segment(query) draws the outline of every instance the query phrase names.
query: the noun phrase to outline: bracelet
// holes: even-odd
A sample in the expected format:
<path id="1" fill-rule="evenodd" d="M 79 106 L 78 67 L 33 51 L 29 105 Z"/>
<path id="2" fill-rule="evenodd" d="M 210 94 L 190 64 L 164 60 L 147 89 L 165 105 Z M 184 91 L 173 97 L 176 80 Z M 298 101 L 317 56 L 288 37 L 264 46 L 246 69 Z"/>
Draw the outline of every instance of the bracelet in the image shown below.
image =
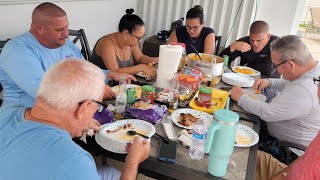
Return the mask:
<path id="1" fill-rule="evenodd" d="M 286 172 L 282 171 L 281 170 L 281 173 L 285 178 L 288 174 Z"/>

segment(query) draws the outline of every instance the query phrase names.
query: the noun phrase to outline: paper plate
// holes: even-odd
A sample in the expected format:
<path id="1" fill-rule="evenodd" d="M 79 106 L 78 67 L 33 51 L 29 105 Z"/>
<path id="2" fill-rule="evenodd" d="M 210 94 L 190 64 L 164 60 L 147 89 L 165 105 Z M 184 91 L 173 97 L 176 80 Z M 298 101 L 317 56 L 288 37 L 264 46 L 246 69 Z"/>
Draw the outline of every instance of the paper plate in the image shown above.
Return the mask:
<path id="1" fill-rule="evenodd" d="M 99 132 L 95 134 L 95 139 L 98 144 L 105 149 L 112 152 L 116 153 L 125 154 L 127 153 L 125 149 L 126 145 L 131 142 L 134 138 L 134 137 L 139 135 L 131 136 L 127 135 L 127 131 L 130 130 L 134 130 L 150 137 L 154 135 L 156 130 L 154 126 L 150 123 L 149 122 L 137 119 L 128 119 L 124 120 L 120 120 L 113 123 L 106 124 L 102 125 Z M 125 125 L 128 125 L 130 122 L 131 126 L 129 129 L 129 127 L 125 129 L 120 129 L 119 131 L 108 133 L 107 130 L 112 131 L 121 127 Z"/>
<path id="2" fill-rule="evenodd" d="M 202 119 L 206 121 L 206 125 L 209 127 L 211 124 L 213 120 L 213 116 L 212 115 L 205 112 L 203 112 L 196 110 L 188 108 L 183 108 L 181 109 L 175 110 L 171 115 L 172 121 L 179 127 L 187 129 L 192 129 L 193 127 L 193 125 L 187 126 L 185 126 L 179 123 L 180 114 L 182 113 L 186 114 L 189 113 L 194 116 L 200 118 L 198 119 Z"/>
<path id="3" fill-rule="evenodd" d="M 256 90 L 251 90 L 243 89 L 244 94 L 245 94 L 251 98 L 256 100 L 263 101 L 265 102 L 267 98 L 262 94 L 258 94 L 254 91 Z"/>
<path id="4" fill-rule="evenodd" d="M 141 99 L 142 87 L 138 85 L 132 84 L 127 84 L 126 87 L 126 89 L 133 88 L 137 89 L 136 90 L 136 99 Z M 115 86 L 112 87 L 112 90 L 116 95 L 119 91 L 119 85 Z"/>
<path id="5" fill-rule="evenodd" d="M 249 147 L 254 145 L 259 141 L 259 137 L 257 133 L 252 129 L 245 125 L 239 124 L 238 123 L 237 134 L 236 132 L 235 142 L 234 146 L 237 147 Z"/>
<path id="6" fill-rule="evenodd" d="M 232 66 L 232 71 L 233 71 L 240 74 L 251 76 L 258 76 L 262 74 L 258 71 L 252 68 L 245 66 L 234 66 L 233 68 Z M 243 72 L 242 72 L 236 69 L 239 69 L 245 71 Z"/>
<path id="7" fill-rule="evenodd" d="M 142 72 L 137 73 L 136 76 L 143 77 L 144 78 L 148 78 L 148 77 L 145 73 L 141 71 Z M 157 69 L 155 69 L 156 71 L 157 73 Z"/>
<path id="8" fill-rule="evenodd" d="M 245 75 L 234 73 L 224 73 L 222 76 L 222 81 L 228 84 L 233 86 L 235 85 L 239 85 L 241 87 L 249 87 L 253 86 L 254 80 L 252 77 Z"/>

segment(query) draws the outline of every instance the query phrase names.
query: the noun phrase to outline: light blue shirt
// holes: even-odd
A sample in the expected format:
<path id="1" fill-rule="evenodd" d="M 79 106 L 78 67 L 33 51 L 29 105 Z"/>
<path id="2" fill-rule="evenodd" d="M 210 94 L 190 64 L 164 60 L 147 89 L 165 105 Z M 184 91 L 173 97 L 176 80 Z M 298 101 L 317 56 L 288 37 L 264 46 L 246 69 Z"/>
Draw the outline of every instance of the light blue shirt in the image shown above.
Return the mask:
<path id="1" fill-rule="evenodd" d="M 56 49 L 49 49 L 41 45 L 37 39 L 29 32 L 26 33 L 10 40 L 1 51 L 0 58 L 0 82 L 3 87 L 3 106 L 8 105 L 18 104 L 30 107 L 34 104 L 35 97 L 44 73 L 54 64 L 67 58 L 84 59 L 79 49 L 73 44 L 71 40 L 67 39 L 66 44 Z M 105 75 L 108 71 L 104 71 Z"/>
<path id="2" fill-rule="evenodd" d="M 96 167 L 94 160 L 91 155 L 71 140 L 71 136 L 68 132 L 53 126 L 24 119 L 25 108 L 21 106 L 12 106 L 10 107 L 5 107 L 0 110 L 0 180 L 7 180 L 17 179 L 22 180 L 70 180 L 96 180 L 100 179 Z"/>

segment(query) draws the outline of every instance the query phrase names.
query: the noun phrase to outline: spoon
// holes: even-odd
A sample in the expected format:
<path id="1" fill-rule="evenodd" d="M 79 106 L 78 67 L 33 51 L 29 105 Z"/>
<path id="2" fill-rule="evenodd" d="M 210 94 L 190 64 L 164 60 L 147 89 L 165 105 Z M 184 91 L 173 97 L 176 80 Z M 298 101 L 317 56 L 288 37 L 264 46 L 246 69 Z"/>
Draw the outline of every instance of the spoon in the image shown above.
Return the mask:
<path id="1" fill-rule="evenodd" d="M 200 59 L 201 62 L 202 60 L 201 56 L 197 50 L 193 45 L 192 43 L 191 46 L 195 51 L 195 52 Z"/>
<path id="2" fill-rule="evenodd" d="M 136 134 L 141 136 L 146 139 L 147 139 L 151 138 L 147 136 L 137 132 L 133 130 L 129 130 L 128 132 L 127 130 L 127 134 L 131 136 L 137 135 Z"/>

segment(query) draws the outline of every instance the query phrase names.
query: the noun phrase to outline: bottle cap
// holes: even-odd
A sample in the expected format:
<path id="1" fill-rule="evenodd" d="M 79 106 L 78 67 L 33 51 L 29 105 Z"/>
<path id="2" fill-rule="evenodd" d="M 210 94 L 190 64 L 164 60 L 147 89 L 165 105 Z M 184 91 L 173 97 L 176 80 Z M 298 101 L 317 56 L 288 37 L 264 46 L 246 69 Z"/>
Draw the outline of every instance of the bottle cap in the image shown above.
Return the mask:
<path id="1" fill-rule="evenodd" d="M 151 85 L 143 85 L 142 88 L 143 91 L 150 92 L 154 92 L 155 91 L 155 87 Z"/>
<path id="2" fill-rule="evenodd" d="M 208 94 L 212 94 L 212 89 L 209 87 L 205 86 L 201 86 L 199 90 L 201 93 Z"/>

